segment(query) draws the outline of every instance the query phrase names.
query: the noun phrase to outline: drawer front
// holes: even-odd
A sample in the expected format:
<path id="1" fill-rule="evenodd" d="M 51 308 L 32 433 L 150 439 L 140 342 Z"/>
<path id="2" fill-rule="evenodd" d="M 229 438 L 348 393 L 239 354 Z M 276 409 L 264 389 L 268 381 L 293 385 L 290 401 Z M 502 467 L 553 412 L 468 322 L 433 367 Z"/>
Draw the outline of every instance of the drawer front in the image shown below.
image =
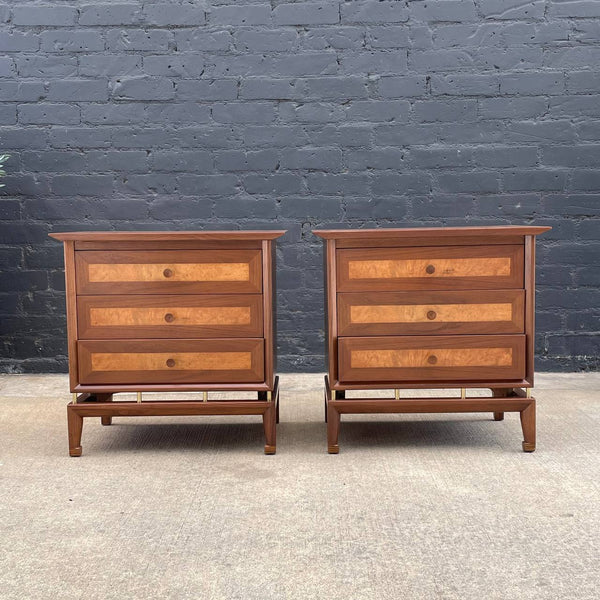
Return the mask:
<path id="1" fill-rule="evenodd" d="M 338 294 L 338 336 L 399 335 L 470 334 L 509 333 L 524 333 L 524 290 L 481 290 L 476 292 L 462 291 L 351 293 Z"/>
<path id="2" fill-rule="evenodd" d="M 185 294 L 222 293 L 262 293 L 262 283 L 261 250 L 199 250 L 103 251 L 79 251 L 75 253 L 76 269 L 76 285 L 78 294 Z"/>
<path id="3" fill-rule="evenodd" d="M 512 335 L 502 336 L 491 335 L 487 336 L 428 336 L 339 338 L 339 381 L 346 382 L 442 381 L 505 380 L 523 379 L 525 375 L 525 335 Z"/>
<path id="4" fill-rule="evenodd" d="M 237 340 L 160 340 L 78 341 L 79 377 L 80 384 L 92 384 L 213 383 L 247 383 L 264 381 L 264 344 L 262 339 L 241 339 Z"/>
<path id="5" fill-rule="evenodd" d="M 415 289 L 499 289 L 524 288 L 524 254 L 522 245 L 491 245 L 487 246 L 441 246 L 433 247 L 342 249 L 337 251 L 337 286 L 339 292 L 362 291 L 398 291 Z"/>
<path id="6" fill-rule="evenodd" d="M 78 337 L 82 339 L 167 338 L 208 338 L 263 337 L 263 325 L 262 295 L 131 295 L 79 296 L 77 300 L 78 308 Z"/>

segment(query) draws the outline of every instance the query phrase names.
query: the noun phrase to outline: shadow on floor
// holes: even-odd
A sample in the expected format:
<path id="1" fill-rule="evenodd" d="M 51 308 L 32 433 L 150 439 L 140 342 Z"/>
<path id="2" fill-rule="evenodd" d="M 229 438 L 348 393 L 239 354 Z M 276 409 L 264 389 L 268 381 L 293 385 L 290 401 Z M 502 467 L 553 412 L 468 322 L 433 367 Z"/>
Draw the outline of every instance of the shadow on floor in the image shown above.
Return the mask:
<path id="1" fill-rule="evenodd" d="M 213 422 L 176 424 L 170 423 L 131 423 L 116 419 L 111 427 L 92 430 L 84 428 L 82 443 L 84 450 L 107 451 L 129 450 L 139 452 L 186 450 L 195 450 L 203 452 L 240 451 L 261 452 L 264 444 L 263 423 L 217 423 Z M 520 446 L 521 430 L 518 420 L 495 422 L 485 416 L 463 420 L 385 421 L 342 421 L 339 440 L 341 448 L 446 447 L 450 448 L 475 447 L 496 447 L 513 439 L 516 449 Z M 322 422 L 281 422 L 277 429 L 278 438 L 277 443 L 278 451 L 288 453 L 293 452 L 315 454 L 323 453 L 326 448 L 326 424 Z"/>
<path id="2" fill-rule="evenodd" d="M 219 452 L 224 450 L 249 451 L 253 450 L 262 451 L 264 444 L 264 436 L 262 422 L 252 423 L 188 423 L 184 424 L 162 423 L 128 423 L 124 420 L 115 419 L 111 426 L 102 428 L 102 433 L 95 432 L 94 439 L 90 437 L 87 445 L 85 427 L 82 442 L 84 454 L 87 446 L 91 451 L 91 443 L 97 452 L 102 448 L 110 451 L 127 450 L 142 452 L 185 450 L 214 451 Z"/>
<path id="3" fill-rule="evenodd" d="M 432 447 L 460 448 L 465 447 L 482 448 L 487 447 L 492 448 L 505 443 L 514 437 L 515 448 L 520 450 L 521 430 L 519 422 L 496 422 L 491 419 L 481 418 L 474 418 L 462 421 L 455 420 L 399 421 L 341 422 L 339 441 L 341 448 L 347 447 L 362 448 L 366 446 L 383 448 Z"/>

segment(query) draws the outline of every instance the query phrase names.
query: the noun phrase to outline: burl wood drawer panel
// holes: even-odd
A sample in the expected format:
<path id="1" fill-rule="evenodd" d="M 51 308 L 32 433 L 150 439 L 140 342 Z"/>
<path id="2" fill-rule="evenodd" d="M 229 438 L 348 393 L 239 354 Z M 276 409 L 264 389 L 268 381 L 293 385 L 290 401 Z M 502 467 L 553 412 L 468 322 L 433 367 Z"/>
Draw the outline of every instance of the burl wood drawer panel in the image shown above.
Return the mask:
<path id="1" fill-rule="evenodd" d="M 525 376 L 525 335 L 489 335 L 485 336 L 430 336 L 339 338 L 339 382 L 390 381 L 431 381 L 440 380 L 457 381 L 521 379 Z"/>
<path id="2" fill-rule="evenodd" d="M 77 294 L 172 294 L 233 293 L 262 293 L 261 251 L 256 249 L 241 250 L 193 250 L 109 251 L 79 251 L 75 253 Z"/>
<path id="3" fill-rule="evenodd" d="M 202 338 L 263 337 L 263 295 L 232 295 L 127 295 L 79 296 L 77 300 L 78 334 L 80 339 L 168 338 Z"/>
<path id="4" fill-rule="evenodd" d="M 159 344 L 154 340 L 78 341 L 79 381 L 83 384 L 121 384 L 216 383 L 225 381 L 233 383 L 259 382 L 264 380 L 264 339 L 216 340 L 161 340 Z"/>
<path id="5" fill-rule="evenodd" d="M 375 293 L 343 293 L 337 295 L 338 323 L 338 336 L 398 335 L 524 333 L 524 290 L 481 290 L 476 292 L 466 291 L 379 292 Z"/>
<path id="6" fill-rule="evenodd" d="M 337 287 L 339 292 L 364 291 L 386 291 L 444 289 L 499 289 L 524 288 L 524 253 L 522 245 L 491 245 L 487 246 L 450 246 L 395 248 L 374 248 L 342 249 L 337 251 Z"/>

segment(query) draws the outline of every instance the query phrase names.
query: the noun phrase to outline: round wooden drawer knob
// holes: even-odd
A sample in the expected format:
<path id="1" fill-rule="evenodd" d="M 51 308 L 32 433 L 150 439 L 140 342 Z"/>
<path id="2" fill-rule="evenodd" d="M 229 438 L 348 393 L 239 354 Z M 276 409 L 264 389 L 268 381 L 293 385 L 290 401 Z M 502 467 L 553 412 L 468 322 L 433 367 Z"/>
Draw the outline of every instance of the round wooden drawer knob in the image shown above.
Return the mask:
<path id="1" fill-rule="evenodd" d="M 166 361 L 166 365 L 171 368 L 175 366 L 175 360 L 170 358 Z"/>
<path id="2" fill-rule="evenodd" d="M 168 314 L 165 314 L 164 319 L 167 323 L 170 323 L 174 321 L 175 319 L 174 315 L 170 313 L 166 313 Z"/>
<path id="3" fill-rule="evenodd" d="M 168 269 L 164 269 L 163 273 L 164 277 L 168 278 L 172 277 L 173 273 L 173 271 L 172 270 L 167 268 Z"/>
<path id="4" fill-rule="evenodd" d="M 429 274 L 433 274 L 435 271 L 435 266 L 430 264 L 426 268 L 426 272 Z"/>
<path id="5" fill-rule="evenodd" d="M 435 311 L 431 310 L 427 312 L 427 317 L 429 320 L 433 320 L 437 317 L 437 313 Z"/>
<path id="6" fill-rule="evenodd" d="M 432 365 L 435 365 L 437 362 L 437 357 L 434 355 L 432 355 L 427 358 L 427 362 Z"/>

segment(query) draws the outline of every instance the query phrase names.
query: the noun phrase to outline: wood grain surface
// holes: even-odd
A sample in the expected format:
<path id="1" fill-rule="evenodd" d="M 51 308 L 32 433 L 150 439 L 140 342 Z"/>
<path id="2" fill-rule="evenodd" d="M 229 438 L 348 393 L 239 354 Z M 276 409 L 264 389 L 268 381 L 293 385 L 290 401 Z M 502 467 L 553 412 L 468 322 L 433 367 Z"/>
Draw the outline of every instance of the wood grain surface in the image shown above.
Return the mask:
<path id="1" fill-rule="evenodd" d="M 421 378 L 425 381 L 444 379 L 450 380 L 503 378 L 510 379 L 522 378 L 525 374 L 525 335 L 508 335 L 466 336 L 414 336 L 396 337 L 388 336 L 352 338 L 354 337 L 339 338 L 339 374 L 341 382 L 412 380 Z"/>
<path id="2" fill-rule="evenodd" d="M 239 382 L 262 381 L 264 374 L 264 339 L 259 339 L 215 340 L 162 340 L 158 343 L 153 340 L 144 340 L 78 341 L 79 381 L 84 384 L 103 383 L 141 384 L 146 383 L 210 382 L 223 381 Z"/>
<path id="3" fill-rule="evenodd" d="M 137 242 L 144 241 L 168 243 L 170 241 L 201 241 L 205 240 L 218 241 L 233 241 L 256 240 L 261 241 L 266 239 L 270 240 L 278 238 L 285 234 L 286 230 L 263 230 L 259 231 L 249 230 L 239 230 L 225 231 L 216 230 L 212 231 L 92 231 L 70 232 L 57 232 L 48 235 L 52 238 L 63 241 L 92 241 L 115 242 L 128 241 Z"/>
<path id="4" fill-rule="evenodd" d="M 337 287 L 339 292 L 358 291 L 394 291 L 416 289 L 500 289 L 523 288 L 523 245 L 497 245 L 493 246 L 467 246 L 404 248 L 385 248 L 341 249 L 337 251 Z"/>
<path id="5" fill-rule="evenodd" d="M 263 337 L 263 296 L 255 294 L 240 295 L 102 295 L 78 297 L 78 323 L 80 339 L 167 338 L 245 337 Z"/>
<path id="6" fill-rule="evenodd" d="M 380 241 L 389 237 L 413 241 L 429 238 L 461 239 L 467 236 L 484 236 L 489 239 L 494 237 L 511 235 L 515 236 L 538 235 L 551 229 L 551 227 L 543 226 L 532 226 L 507 225 L 499 226 L 435 227 L 400 228 L 356 229 L 342 229 L 312 230 L 316 236 L 326 239 L 346 240 L 350 239 L 357 240 L 374 238 Z"/>
<path id="7" fill-rule="evenodd" d="M 339 336 L 457 334 L 524 333 L 524 290 L 481 290 L 477 292 L 463 291 L 385 292 L 375 293 L 342 293 L 337 295 L 338 313 L 338 332 Z"/>
<path id="8" fill-rule="evenodd" d="M 166 250 L 162 251 L 81 251 L 75 252 L 77 287 L 77 294 L 98 294 L 205 293 L 262 293 L 261 250 L 194 250 L 186 251 Z"/>

